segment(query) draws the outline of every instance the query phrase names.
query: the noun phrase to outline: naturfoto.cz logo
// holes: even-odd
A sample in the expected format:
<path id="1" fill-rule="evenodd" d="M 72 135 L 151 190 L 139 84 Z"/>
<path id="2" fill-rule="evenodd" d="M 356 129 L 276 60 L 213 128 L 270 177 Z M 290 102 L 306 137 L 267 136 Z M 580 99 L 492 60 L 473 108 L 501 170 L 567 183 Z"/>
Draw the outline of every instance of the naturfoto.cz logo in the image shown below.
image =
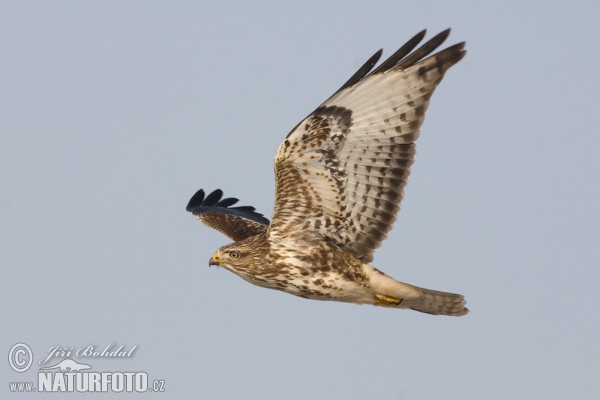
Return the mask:
<path id="1" fill-rule="evenodd" d="M 114 341 L 101 350 L 95 345 L 85 346 L 77 350 L 71 347 L 54 346 L 49 348 L 47 356 L 39 361 L 40 366 L 37 376 L 37 386 L 32 382 L 9 382 L 10 392 L 165 392 L 165 381 L 157 379 L 150 381 L 146 372 L 140 371 L 133 372 L 127 371 L 93 372 L 93 367 L 89 364 L 76 361 L 72 358 L 65 358 L 60 361 L 55 361 L 47 366 L 43 365 L 52 359 L 60 357 L 97 358 L 122 357 L 131 357 L 137 345 L 128 350 L 122 346 L 116 347 Z M 16 343 L 9 351 L 9 364 L 14 371 L 21 373 L 26 371 L 31 367 L 34 357 L 30 347 L 23 343 Z"/>

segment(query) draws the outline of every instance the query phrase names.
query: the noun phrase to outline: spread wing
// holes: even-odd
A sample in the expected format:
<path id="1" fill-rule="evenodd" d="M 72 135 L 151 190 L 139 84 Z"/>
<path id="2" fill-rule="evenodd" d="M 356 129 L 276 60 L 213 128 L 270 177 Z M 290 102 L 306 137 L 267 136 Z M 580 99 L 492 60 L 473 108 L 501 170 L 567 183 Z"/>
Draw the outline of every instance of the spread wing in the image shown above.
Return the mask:
<path id="1" fill-rule="evenodd" d="M 431 96 L 447 70 L 465 56 L 464 43 L 454 45 L 434 55 L 428 56 L 448 37 L 449 29 L 438 35 L 410 54 L 424 36 L 424 31 L 415 36 L 386 61 L 367 76 L 382 52 L 377 53 L 337 92 L 293 129 L 277 150 L 275 161 L 276 197 L 272 221 L 268 231 L 269 239 L 275 242 L 321 239 L 333 241 L 343 249 L 366 262 L 372 261 L 374 251 L 386 237 L 396 219 L 415 153 L 415 142 L 418 137 Z"/>
<path id="2" fill-rule="evenodd" d="M 255 208 L 250 206 L 244 206 L 230 207 L 239 201 L 235 198 L 228 198 L 222 199 L 223 193 L 219 188 L 205 197 L 204 191 L 201 188 L 191 199 L 187 205 L 186 210 L 192 213 L 204 224 L 219 231 L 235 241 L 237 241 L 266 232 L 269 222 L 262 214 L 255 212 Z"/>

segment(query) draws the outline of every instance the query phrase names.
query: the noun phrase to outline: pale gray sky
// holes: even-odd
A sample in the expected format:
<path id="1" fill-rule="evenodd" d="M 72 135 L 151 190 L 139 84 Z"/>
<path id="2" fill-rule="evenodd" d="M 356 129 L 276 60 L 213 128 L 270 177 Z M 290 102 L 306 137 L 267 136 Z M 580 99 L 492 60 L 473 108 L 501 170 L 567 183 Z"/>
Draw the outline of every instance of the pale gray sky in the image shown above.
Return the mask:
<path id="1" fill-rule="evenodd" d="M 0 353 L 7 355 L 13 343 L 26 342 L 34 353 L 34 367 L 21 375 L 0 361 L 0 398 L 47 398 L 50 394 L 10 394 L 8 382 L 37 380 L 38 361 L 55 345 L 77 348 L 92 344 L 138 346 L 132 359 L 87 359 L 96 371 L 145 371 L 151 379 L 165 379 L 166 391 L 155 398 L 243 399 L 598 399 L 597 376 L 600 369 L 599 267 L 600 256 L 599 53 L 599 2 L 404 2 L 398 0 L 359 2 L 162 2 L 150 1 L 56 2 L 4 1 L 0 3 L 0 211 L 1 314 Z M 207 267 L 209 257 L 229 239 L 197 222 L 184 208 L 194 191 L 219 189 L 270 216 L 274 196 L 273 155 L 289 130 L 333 92 L 379 47 L 386 57 L 424 27 L 430 37 L 448 27 L 453 29 L 446 45 L 467 41 L 467 57 L 451 69 L 432 100 L 418 145 L 418 153 L 398 221 L 372 263 L 398 279 L 420 286 L 465 294 L 471 313 L 463 318 L 437 317 L 414 312 L 306 300 L 252 286 L 225 270 Z M 126 394 L 100 393 L 87 396 L 96 399 L 120 398 Z"/>

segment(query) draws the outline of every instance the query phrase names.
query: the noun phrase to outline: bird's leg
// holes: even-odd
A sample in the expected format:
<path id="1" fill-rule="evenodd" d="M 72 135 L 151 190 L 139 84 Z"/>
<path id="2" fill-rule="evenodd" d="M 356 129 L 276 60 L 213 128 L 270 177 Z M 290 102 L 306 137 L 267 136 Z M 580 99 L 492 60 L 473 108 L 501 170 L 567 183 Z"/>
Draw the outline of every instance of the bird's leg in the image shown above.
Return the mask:
<path id="1" fill-rule="evenodd" d="M 403 299 L 401 299 L 389 296 L 376 293 L 375 294 L 375 301 L 377 305 L 382 306 L 392 307 L 400 305 Z"/>

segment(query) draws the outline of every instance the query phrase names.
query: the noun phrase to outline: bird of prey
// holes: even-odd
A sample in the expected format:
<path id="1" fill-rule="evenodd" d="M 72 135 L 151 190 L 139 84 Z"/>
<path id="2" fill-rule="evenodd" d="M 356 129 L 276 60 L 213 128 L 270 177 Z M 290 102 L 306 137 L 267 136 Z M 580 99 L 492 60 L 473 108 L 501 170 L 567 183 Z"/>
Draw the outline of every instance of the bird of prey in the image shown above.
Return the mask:
<path id="1" fill-rule="evenodd" d="M 468 312 L 462 295 L 431 290 L 400 282 L 371 266 L 374 252 L 386 237 L 396 218 L 415 154 L 415 145 L 431 96 L 449 68 L 462 59 L 466 53 L 463 41 L 431 55 L 449 35 L 449 29 L 439 34 L 414 51 L 425 35 L 425 31 L 418 33 L 388 59 L 373 70 L 383 51 L 378 51 L 336 92 L 296 126 L 287 136 L 276 152 L 274 167 L 276 182 L 275 205 L 270 221 L 250 206 L 231 207 L 239 200 L 232 198 L 222 199 L 222 190 L 216 190 L 207 196 L 201 189 L 191 199 L 187 207 L 200 221 L 224 234 L 235 242 L 217 249 L 208 264 L 223 267 L 249 282 L 262 287 L 279 290 L 308 299 L 336 301 L 414 310 L 428 314 L 460 316 Z"/>

